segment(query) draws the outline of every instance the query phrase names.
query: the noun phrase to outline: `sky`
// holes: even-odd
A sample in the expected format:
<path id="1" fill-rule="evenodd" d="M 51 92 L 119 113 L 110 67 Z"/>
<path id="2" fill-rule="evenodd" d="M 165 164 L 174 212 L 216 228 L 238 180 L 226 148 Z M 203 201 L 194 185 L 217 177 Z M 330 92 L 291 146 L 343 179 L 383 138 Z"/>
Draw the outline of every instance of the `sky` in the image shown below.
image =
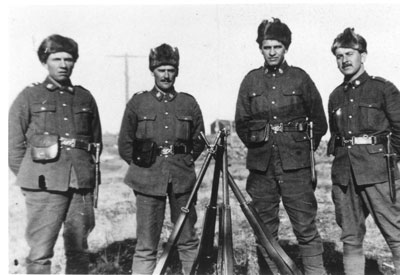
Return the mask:
<path id="1" fill-rule="evenodd" d="M 104 132 L 118 133 L 125 106 L 125 71 L 123 54 L 135 56 L 128 59 L 129 85 L 129 95 L 153 88 L 154 80 L 148 68 L 148 56 L 150 49 L 165 43 L 178 47 L 180 54 L 180 69 L 175 85 L 177 91 L 189 93 L 195 97 L 203 111 L 207 134 L 210 130 L 209 124 L 216 119 L 234 119 L 235 106 L 240 83 L 248 72 L 263 65 L 264 60 L 255 41 L 258 26 L 263 19 L 279 18 L 292 30 L 292 43 L 286 56 L 289 65 L 301 67 L 310 75 L 320 92 L 326 109 L 330 92 L 343 80 L 330 49 L 333 39 L 347 27 L 352 27 L 367 39 L 368 47 L 366 69 L 369 74 L 384 77 L 400 88 L 400 56 L 397 50 L 400 39 L 400 5 L 391 3 L 376 4 L 344 3 L 337 4 L 291 3 L 283 1 L 279 4 L 239 4 L 170 4 L 166 5 L 152 4 L 113 5 L 109 4 L 95 5 L 11 5 L 8 10 L 8 109 L 17 94 L 30 83 L 43 81 L 47 73 L 38 60 L 36 52 L 41 41 L 47 36 L 55 33 L 70 37 L 78 42 L 80 55 L 71 78 L 74 84 L 81 85 L 92 92 L 98 104 Z"/>

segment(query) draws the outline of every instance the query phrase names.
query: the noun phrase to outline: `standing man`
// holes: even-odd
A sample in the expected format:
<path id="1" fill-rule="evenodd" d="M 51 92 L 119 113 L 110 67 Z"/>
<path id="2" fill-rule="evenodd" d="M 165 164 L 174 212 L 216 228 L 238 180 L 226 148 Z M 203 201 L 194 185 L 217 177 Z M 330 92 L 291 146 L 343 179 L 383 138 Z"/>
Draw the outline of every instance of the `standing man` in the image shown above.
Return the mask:
<path id="1" fill-rule="evenodd" d="M 100 118 L 95 100 L 89 91 L 80 86 L 73 86 L 70 79 L 75 63 L 78 58 L 78 44 L 72 39 L 55 34 L 44 39 L 37 52 L 40 62 L 48 71 L 48 77 L 41 83 L 33 84 L 22 91 L 12 104 L 9 114 L 9 167 L 17 177 L 16 183 L 21 187 L 26 202 L 27 218 L 26 239 L 30 249 L 26 262 L 26 273 L 31 274 L 51 274 L 51 259 L 54 253 L 53 249 L 62 225 L 65 227 L 63 233 L 66 261 L 66 274 L 88 274 L 88 267 L 87 238 L 94 226 L 93 193 L 95 181 L 95 165 L 93 159 L 93 144 L 102 142 Z"/>
<path id="2" fill-rule="evenodd" d="M 133 189 L 136 197 L 137 213 L 137 243 L 133 260 L 132 274 L 151 274 L 156 267 L 157 251 L 163 224 L 167 197 L 170 205 L 172 223 L 176 222 L 181 210 L 186 204 L 196 180 L 194 162 L 204 149 L 204 144 L 199 138 L 200 131 L 204 131 L 204 125 L 201 110 L 194 97 L 185 93 L 177 92 L 174 87 L 175 80 L 178 75 L 179 65 L 179 50 L 167 44 L 163 44 L 150 51 L 149 60 L 149 67 L 155 81 L 155 85 L 151 91 L 136 93 L 127 104 L 123 118 L 118 142 L 120 155 L 130 166 L 124 181 Z M 192 205 L 178 242 L 178 250 L 184 274 L 189 274 L 197 252 L 198 240 L 194 226 L 198 217 Z"/>
<path id="3" fill-rule="evenodd" d="M 237 133 L 248 149 L 247 161 L 246 165 L 250 172 L 247 182 L 246 188 L 262 220 L 274 237 L 278 238 L 279 218 L 279 204 L 281 199 L 289 217 L 299 244 L 303 264 L 306 275 L 316 274 L 326 274 L 322 258 L 323 248 L 321 239 L 317 229 L 315 220 L 317 211 L 317 204 L 311 179 L 310 158 L 310 144 L 307 129 L 308 121 L 312 121 L 314 125 L 315 148 L 317 148 L 321 138 L 327 131 L 327 124 L 320 94 L 308 74 L 300 68 L 288 65 L 285 59 L 291 40 L 291 32 L 286 24 L 282 23 L 278 18 L 271 21 L 265 20 L 259 25 L 257 41 L 260 51 L 264 58 L 265 62 L 264 66 L 249 72 L 245 77 L 241 84 L 237 101 L 235 118 Z"/>
<path id="4" fill-rule="evenodd" d="M 336 220 L 342 231 L 344 269 L 346 274 L 364 274 L 365 259 L 363 253 L 363 240 L 366 232 L 365 219 L 371 214 L 392 252 L 396 274 L 400 274 L 400 203 L 399 198 L 395 199 L 395 194 L 400 190 L 399 175 L 395 158 L 392 163 L 394 173 L 388 173 L 387 164 L 389 153 L 400 154 L 400 97 L 399 90 L 390 82 L 382 78 L 369 76 L 365 70 L 364 65 L 367 54 L 367 44 L 365 39 L 351 28 L 346 28 L 343 33 L 339 34 L 334 41 L 331 50 L 336 58 L 338 68 L 344 76 L 344 82 L 331 93 L 328 106 L 331 136 L 327 153 L 335 156 L 332 167 L 332 189 L 333 199 L 336 209 Z M 389 177 L 393 180 L 390 184 Z"/>

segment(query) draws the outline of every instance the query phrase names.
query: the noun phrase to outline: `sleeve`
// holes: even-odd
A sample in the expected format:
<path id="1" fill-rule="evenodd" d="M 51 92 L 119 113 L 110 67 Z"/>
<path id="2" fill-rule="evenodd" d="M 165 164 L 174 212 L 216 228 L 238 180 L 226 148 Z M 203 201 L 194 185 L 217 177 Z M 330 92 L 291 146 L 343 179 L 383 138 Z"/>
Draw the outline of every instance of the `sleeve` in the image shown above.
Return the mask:
<path id="1" fill-rule="evenodd" d="M 192 137 L 193 151 L 192 156 L 193 154 L 193 159 L 196 160 L 200 155 L 204 149 L 205 145 L 205 143 L 200 137 L 200 132 L 204 132 L 205 130 L 203 118 L 201 110 L 197 102 L 195 101 L 193 112 L 194 112 L 194 116 L 195 120 L 193 122 L 193 130 Z"/>
<path id="2" fill-rule="evenodd" d="M 249 121 L 252 119 L 251 114 L 250 103 L 247 91 L 249 85 L 246 77 L 242 82 L 239 91 L 237 100 L 236 105 L 235 117 L 236 131 L 239 137 L 246 146 L 248 146 L 248 142 L 247 137 Z"/>
<path id="3" fill-rule="evenodd" d="M 137 127 L 137 116 L 132 107 L 128 101 L 123 117 L 119 134 L 118 141 L 118 150 L 120 155 L 123 160 L 129 164 L 131 163 L 132 159 L 133 148 L 133 144 L 135 139 L 135 135 Z"/>
<path id="4" fill-rule="evenodd" d="M 30 119 L 29 108 L 29 102 L 27 94 L 23 90 L 17 97 L 14 101 L 10 108 L 9 112 L 8 131 L 8 157 L 9 167 L 14 174 L 17 175 L 24 156 L 27 148 L 26 143 L 26 133 L 28 129 Z"/>
<path id="5" fill-rule="evenodd" d="M 309 105 L 307 109 L 308 111 L 308 116 L 310 121 L 313 121 L 314 125 L 315 149 L 317 149 L 322 138 L 326 133 L 328 128 L 326 116 L 325 114 L 321 96 L 316 86 L 308 75 L 305 82 L 305 91 L 308 91 L 308 95 L 307 104 Z"/>
<path id="6" fill-rule="evenodd" d="M 384 87 L 384 91 L 386 110 L 386 116 L 389 121 L 391 130 L 391 143 L 397 155 L 400 155 L 400 93 L 398 89 L 391 83 L 387 82 Z"/>
<path id="7" fill-rule="evenodd" d="M 332 155 L 334 154 L 335 146 L 335 141 L 336 135 L 334 127 L 334 122 L 332 102 L 331 99 L 329 99 L 328 104 L 328 111 L 329 127 L 331 136 L 328 143 L 327 150 L 327 156 Z"/>

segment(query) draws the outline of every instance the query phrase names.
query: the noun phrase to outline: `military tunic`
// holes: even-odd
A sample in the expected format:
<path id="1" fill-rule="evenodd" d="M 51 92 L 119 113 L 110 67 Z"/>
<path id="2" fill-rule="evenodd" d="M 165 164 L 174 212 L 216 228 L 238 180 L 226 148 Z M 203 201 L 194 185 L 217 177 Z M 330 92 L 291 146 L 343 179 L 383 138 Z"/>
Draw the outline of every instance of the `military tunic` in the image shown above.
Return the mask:
<path id="1" fill-rule="evenodd" d="M 71 169 L 73 168 L 76 175 L 78 188 L 94 188 L 94 162 L 90 152 L 75 148 L 62 148 L 57 159 L 46 163 L 34 162 L 31 156 L 30 140 L 34 134 L 52 134 L 67 138 L 75 138 L 89 142 L 102 143 L 101 126 L 96 102 L 89 91 L 80 86 L 68 85 L 64 87 L 55 84 L 50 78 L 46 78 L 44 82 L 26 88 L 20 93 L 11 106 L 9 116 L 9 167 L 17 176 L 17 184 L 23 188 L 48 190 L 65 191 L 69 188 Z"/>
<path id="2" fill-rule="evenodd" d="M 386 165 L 384 157 L 386 144 L 343 146 L 335 146 L 335 138 L 342 137 L 349 140 L 351 137 L 372 136 L 386 136 L 391 132 L 392 134 L 390 139 L 394 152 L 399 155 L 400 151 L 400 95 L 398 89 L 390 82 L 378 77 L 373 77 L 364 72 L 359 78 L 349 83 L 343 83 L 334 90 L 330 96 L 328 107 L 331 136 L 329 144 L 330 149 L 329 153 L 335 156 L 332 166 L 332 184 L 347 185 L 351 178 L 351 173 L 350 166 L 353 170 L 355 179 L 358 185 L 364 185 L 385 182 L 388 180 L 387 176 Z M 396 178 L 399 178 L 399 174 L 396 168 Z"/>
<path id="3" fill-rule="evenodd" d="M 124 181 L 134 189 L 134 190 L 145 194 L 157 196 L 166 196 L 168 185 L 171 181 L 174 192 L 179 193 L 184 193 L 192 190 L 196 177 L 194 167 L 194 162 L 204 149 L 204 144 L 199 138 L 200 132 L 205 130 L 201 111 L 196 101 L 191 95 L 184 93 L 179 93 L 175 91 L 164 95 L 154 87 L 151 91 L 139 93 L 133 96 L 127 104 L 122 123 L 118 142 L 120 155 L 130 166 Z M 179 154 L 163 156 L 157 156 L 156 161 L 151 167 L 141 167 L 132 162 L 132 157 L 133 145 L 137 139 L 150 139 L 156 142 L 157 146 L 168 147 L 179 141 L 185 143 L 191 150 L 186 154 Z"/>
<path id="4" fill-rule="evenodd" d="M 291 123 L 301 122 L 307 119 L 314 122 L 315 149 L 323 136 L 327 130 L 327 124 L 320 94 L 308 74 L 300 68 L 289 66 L 285 61 L 276 72 L 269 71 L 264 67 L 251 71 L 242 81 L 237 102 L 235 119 L 237 134 L 248 148 L 247 163 L 247 168 L 262 171 L 267 169 L 272 151 L 272 144 L 278 145 L 283 169 L 288 170 L 310 167 L 310 147 L 306 131 L 301 132 L 297 131 L 272 133 L 268 141 L 254 146 L 249 139 L 249 134 L 265 129 L 267 124 Z"/>

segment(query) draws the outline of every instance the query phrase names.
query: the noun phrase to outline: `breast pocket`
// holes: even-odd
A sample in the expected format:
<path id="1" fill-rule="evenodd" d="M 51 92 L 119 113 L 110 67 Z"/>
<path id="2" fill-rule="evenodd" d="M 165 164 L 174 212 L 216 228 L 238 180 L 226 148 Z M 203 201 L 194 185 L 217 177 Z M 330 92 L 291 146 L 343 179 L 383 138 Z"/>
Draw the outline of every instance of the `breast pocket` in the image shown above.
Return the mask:
<path id="1" fill-rule="evenodd" d="M 249 98 L 251 112 L 254 116 L 259 117 L 267 118 L 268 116 L 268 105 L 267 100 L 265 96 L 262 96 L 262 92 L 260 91 L 253 91 L 255 92 L 251 92 L 248 96 L 248 100 Z"/>
<path id="2" fill-rule="evenodd" d="M 154 114 L 148 114 L 144 115 L 139 115 L 138 118 L 138 125 L 136 133 L 136 137 L 139 139 L 151 139 L 155 137 L 156 130 L 155 127 L 156 119 L 156 115 Z"/>
<path id="3" fill-rule="evenodd" d="M 73 108 L 74 113 L 75 129 L 78 135 L 90 135 L 92 131 L 91 126 L 91 125 L 93 118 L 93 110 L 88 106 L 77 106 Z"/>
<path id="4" fill-rule="evenodd" d="M 288 109 L 283 111 L 287 112 L 286 113 L 294 115 L 298 114 L 303 115 L 305 112 L 304 108 L 303 95 L 303 91 L 299 89 L 288 89 L 283 91 L 284 99 L 284 104 L 282 105 L 286 107 L 283 107 Z"/>
<path id="5" fill-rule="evenodd" d="M 375 131 L 382 126 L 385 122 L 385 115 L 383 111 L 379 102 L 371 100 L 367 101 L 369 102 L 360 102 L 359 105 L 359 110 L 360 114 L 359 119 L 360 130 L 363 131 Z"/>
<path id="6" fill-rule="evenodd" d="M 56 130 L 57 121 L 56 112 L 57 109 L 55 104 L 49 104 L 35 103 L 31 105 L 32 124 L 34 124 L 34 128 L 36 128 L 40 132 L 53 132 L 53 134 Z"/>
<path id="7" fill-rule="evenodd" d="M 176 137 L 177 139 L 186 141 L 191 139 L 191 133 L 193 125 L 193 120 L 192 116 L 184 115 L 176 115 L 177 120 L 176 131 Z"/>

